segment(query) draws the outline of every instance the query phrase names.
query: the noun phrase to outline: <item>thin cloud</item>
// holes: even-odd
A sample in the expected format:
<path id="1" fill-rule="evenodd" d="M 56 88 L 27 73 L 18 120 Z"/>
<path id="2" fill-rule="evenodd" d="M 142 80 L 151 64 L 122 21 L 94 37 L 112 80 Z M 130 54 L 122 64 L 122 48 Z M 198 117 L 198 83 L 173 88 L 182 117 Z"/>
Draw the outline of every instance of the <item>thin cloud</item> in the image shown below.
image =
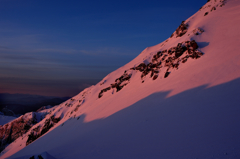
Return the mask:
<path id="1" fill-rule="evenodd" d="M 31 55 L 27 55 L 25 54 L 42 53 L 52 53 L 71 54 L 76 54 L 95 55 L 127 55 L 125 56 L 131 55 L 131 52 L 133 51 L 127 50 L 123 50 L 122 48 L 112 47 L 106 47 L 98 48 L 93 50 L 89 50 L 79 49 L 80 50 L 74 49 L 62 49 L 48 48 L 30 49 L 22 49 L 20 48 L 16 49 L 12 49 L 8 47 L 4 46 L 1 46 L 0 49 L 0 55 L 1 57 L 5 56 L 5 58 L 17 56 L 20 58 L 22 57 L 33 56 Z M 15 53 L 15 55 L 11 55 L 6 55 L 6 53 Z M 18 54 L 21 53 L 21 55 L 16 55 L 17 54 Z M 2 53 L 2 56 L 1 55 Z"/>

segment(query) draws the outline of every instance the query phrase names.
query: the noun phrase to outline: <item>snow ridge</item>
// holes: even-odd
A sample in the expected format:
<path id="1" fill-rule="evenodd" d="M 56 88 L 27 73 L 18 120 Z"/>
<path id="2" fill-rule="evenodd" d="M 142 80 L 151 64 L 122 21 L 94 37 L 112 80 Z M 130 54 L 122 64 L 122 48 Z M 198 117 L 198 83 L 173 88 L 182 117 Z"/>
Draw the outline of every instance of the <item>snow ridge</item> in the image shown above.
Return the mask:
<path id="1" fill-rule="evenodd" d="M 178 103 L 173 101 L 168 105 L 169 100 L 152 94 L 161 92 L 165 95 L 170 90 L 176 90 L 179 92 L 208 84 L 231 75 L 232 80 L 238 77 L 239 67 L 236 67 L 238 60 L 236 54 L 231 51 L 226 57 L 226 47 L 222 47 L 219 43 L 226 42 L 226 39 L 215 38 L 212 36 L 223 32 L 218 30 L 219 21 L 214 22 L 215 18 L 232 9 L 235 3 L 239 4 L 234 11 L 239 14 L 240 5 L 238 1 L 229 5 L 233 1 L 219 0 L 209 0 L 198 12 L 188 19 L 182 22 L 173 34 L 163 42 L 155 46 L 146 48 L 140 55 L 124 66 L 111 73 L 100 82 L 94 86 L 87 88 L 74 97 L 55 107 L 43 110 L 37 113 L 29 113 L 1 127 L 0 128 L 1 134 L 0 139 L 5 143 L 3 147 L 7 146 L 3 151 L 0 158 L 25 156 L 34 158 L 47 156 L 51 156 L 65 158 L 122 158 L 120 151 L 115 153 L 110 152 L 112 147 L 116 146 L 116 142 L 120 144 L 119 149 L 125 150 L 126 155 L 134 153 L 134 151 L 129 152 L 129 147 L 126 151 L 123 143 L 133 139 L 136 143 L 142 140 L 146 145 L 150 147 L 146 152 L 152 152 L 145 156 L 140 154 L 145 152 L 137 151 L 138 157 L 152 158 L 162 150 L 155 147 L 160 145 L 155 140 L 160 142 L 157 138 L 151 138 L 151 134 L 156 137 L 155 130 L 160 132 L 161 144 L 166 144 L 161 148 L 174 146 L 168 146 L 169 142 L 174 145 L 181 144 L 185 146 L 182 153 L 173 148 L 166 152 L 162 152 L 163 158 L 174 153 L 179 154 L 183 154 L 180 158 L 187 158 L 192 155 L 184 154 L 188 150 L 192 143 L 185 138 L 189 143 L 188 147 L 182 143 L 183 139 L 178 141 L 163 139 L 162 135 L 165 130 L 170 130 L 172 126 L 164 122 L 168 120 L 171 123 L 177 124 L 176 129 L 170 133 L 166 131 L 166 138 L 172 135 L 176 138 L 175 132 L 185 133 L 195 131 L 195 127 L 201 127 L 208 122 L 203 119 L 193 124 L 186 130 L 182 130 L 179 125 L 172 121 L 177 119 L 178 113 L 169 118 L 162 113 L 163 117 L 159 117 L 156 107 L 165 107 L 160 110 L 166 113 L 181 110 L 178 105 L 182 106 L 185 101 Z M 115 127 L 111 120 L 107 122 L 103 120 L 118 112 L 120 112 L 126 108 L 133 105 L 141 106 L 141 104 L 145 106 L 138 108 L 134 115 L 141 116 L 142 121 L 134 121 L 135 116 L 126 115 L 127 119 L 123 119 L 109 118 L 125 128 L 119 130 Z M 149 107 L 149 115 L 155 117 L 161 119 L 149 121 L 139 109 Z M 130 133 L 128 129 L 141 134 L 142 135 L 135 134 L 128 138 L 122 134 Z M 49 144 L 47 148 L 38 149 L 38 146 L 42 146 L 50 139 L 55 141 Z M 192 117 L 197 108 L 193 105 L 190 111 L 185 113 Z M 116 128 L 104 136 L 104 128 Z M 184 95 L 176 99 L 183 99 L 190 100 L 195 95 L 185 98 Z M 154 146 L 143 139 L 141 135 L 152 141 Z M 132 149 L 140 147 L 141 151 L 145 149 L 138 145 L 134 145 Z M 203 139 L 198 136 L 199 140 L 195 139 L 194 135 L 191 140 L 198 141 Z M 215 103 L 209 103 L 209 109 L 211 109 Z M 16 131 L 13 131 L 13 125 L 18 125 Z M 153 125 L 151 130 L 154 132 L 147 132 L 151 125 Z M 63 150 L 66 154 L 62 155 L 58 150 Z M 66 150 L 65 144 L 72 147 Z M 106 153 L 104 157 L 96 154 Z M 181 121 L 189 118 L 182 116 Z M 7 140 L 10 133 L 11 141 Z M 228 6 L 225 11 L 222 6 Z M 202 111 L 206 114 L 204 110 L 198 108 L 200 112 Z M 133 130 L 138 125 L 139 130 Z M 160 121 L 165 124 L 154 123 Z M 211 28 L 211 24 L 214 24 L 214 29 Z M 158 124 L 164 127 L 159 129 Z M 148 96 L 149 100 L 143 100 Z M 234 66 L 228 68 L 232 63 Z M 227 23 L 226 26 L 233 26 Z M 235 111 L 240 110 L 234 107 Z M 235 44 L 234 48 L 239 48 Z M 222 66 L 226 60 L 226 65 Z M 193 98 L 200 101 L 202 99 Z M 205 156 L 202 158 L 207 158 L 210 156 Z M 216 76 L 217 72 L 221 75 Z M 22 133 L 13 133 L 18 131 Z M 233 62 L 233 57 L 236 57 Z"/>

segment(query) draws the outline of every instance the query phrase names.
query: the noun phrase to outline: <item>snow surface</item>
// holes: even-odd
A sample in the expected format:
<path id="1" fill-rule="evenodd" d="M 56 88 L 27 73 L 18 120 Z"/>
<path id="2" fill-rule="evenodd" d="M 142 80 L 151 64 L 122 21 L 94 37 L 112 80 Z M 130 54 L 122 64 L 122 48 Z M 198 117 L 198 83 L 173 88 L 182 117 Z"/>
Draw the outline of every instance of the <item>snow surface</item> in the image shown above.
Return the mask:
<path id="1" fill-rule="evenodd" d="M 15 158 L 13 159 L 29 159 L 29 158 L 34 156 L 35 159 L 42 159 L 38 156 L 40 156 L 44 159 L 57 159 L 46 152 L 43 152 L 43 153 L 36 155 L 29 155 Z"/>
<path id="2" fill-rule="evenodd" d="M 141 54 L 124 66 L 109 74 L 97 84 L 86 89 L 74 97 L 59 105 L 47 110 L 48 114 L 42 121 L 32 127 L 28 133 L 5 148 L 0 158 L 20 158 L 41 154 L 45 152 L 58 159 L 72 159 L 85 158 L 89 159 L 110 158 L 118 159 L 147 158 L 156 158 L 171 159 L 182 158 L 186 159 L 201 158 L 207 159 L 214 158 L 223 159 L 227 158 L 236 159 L 240 158 L 240 97 L 240 44 L 240 0 L 211 0 L 203 8 L 184 22 L 188 24 L 187 33 L 180 37 L 174 36 L 159 44 L 145 49 Z M 155 81 L 147 75 L 142 84 L 141 73 L 130 69 L 137 66 L 143 62 L 149 63 L 156 53 L 177 45 L 179 42 L 195 40 L 199 46 L 199 50 L 205 54 L 200 59 L 190 59 L 185 63 L 180 65 L 179 69 L 172 69 L 169 77 L 164 78 L 164 70 L 159 72 L 159 76 Z M 26 147 L 26 142 L 31 131 L 53 116 L 63 118 L 45 134 Z M 108 87 L 126 71 L 131 72 L 132 76 L 128 84 L 117 92 L 115 88 L 105 92 L 102 97 L 98 98 L 99 92 L 103 89 Z M 200 35 L 195 34 L 201 30 L 205 30 Z"/>

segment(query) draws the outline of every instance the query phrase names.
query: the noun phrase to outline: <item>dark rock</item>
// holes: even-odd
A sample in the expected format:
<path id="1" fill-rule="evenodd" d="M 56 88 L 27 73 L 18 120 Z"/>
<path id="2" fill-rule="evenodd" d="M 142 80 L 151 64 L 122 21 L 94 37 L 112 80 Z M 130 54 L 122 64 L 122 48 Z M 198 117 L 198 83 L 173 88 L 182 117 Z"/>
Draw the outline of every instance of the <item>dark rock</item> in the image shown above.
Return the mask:
<path id="1" fill-rule="evenodd" d="M 169 55 L 164 55 L 162 59 L 161 58 L 162 61 L 166 59 L 165 58 Z"/>
<path id="2" fill-rule="evenodd" d="M 98 96 L 98 98 L 101 98 L 103 96 L 101 91 Z"/>
<path id="3" fill-rule="evenodd" d="M 208 15 L 208 12 L 205 12 L 204 16 Z"/>
<path id="4" fill-rule="evenodd" d="M 61 118 L 60 117 L 58 118 L 53 117 L 55 116 L 51 116 L 50 118 L 45 120 L 44 125 L 42 128 L 41 132 L 40 130 L 40 126 L 36 129 L 32 130 L 32 131 L 28 136 L 28 138 L 26 142 L 26 145 L 28 145 L 44 134 L 51 128 L 55 125 L 54 124 L 59 122 Z"/>
<path id="5" fill-rule="evenodd" d="M 150 76 L 152 78 L 154 74 L 154 73 L 153 69 Z"/>
<path id="6" fill-rule="evenodd" d="M 53 127 L 53 124 L 50 119 L 47 119 L 45 122 L 45 123 L 42 129 L 40 134 L 42 135 L 46 133 L 49 129 Z"/>
<path id="7" fill-rule="evenodd" d="M 164 78 L 167 78 L 169 75 L 171 73 L 167 71 L 164 76 Z"/>
<path id="8" fill-rule="evenodd" d="M 178 58 L 184 53 L 184 52 L 180 50 L 176 52 L 175 53 L 175 57 Z"/>
<path id="9" fill-rule="evenodd" d="M 135 69 L 141 71 L 141 72 L 146 68 L 146 64 L 144 63 L 142 63 L 138 65 Z"/>
<path id="10" fill-rule="evenodd" d="M 45 159 L 40 155 L 38 155 L 38 158 L 41 159 Z"/>
<path id="11" fill-rule="evenodd" d="M 174 63 L 173 68 L 174 68 L 178 69 L 179 65 L 179 63 L 175 64 Z"/>
<path id="12" fill-rule="evenodd" d="M 25 115 L 18 118 L 2 126 L 0 124 L 0 151 L 2 151 L 5 147 L 7 145 L 14 141 L 21 136 L 27 132 L 32 126 L 41 121 L 41 119 L 37 120 L 36 116 L 37 112 L 32 112 L 32 114 L 25 114 Z M 29 117 L 29 115 L 32 115 L 32 117 Z M 40 117 L 43 118 L 45 117 Z M 28 117 L 25 117 L 26 116 Z"/>
<path id="13" fill-rule="evenodd" d="M 121 85 L 116 84 L 116 92 L 120 91 L 123 87 L 119 86 Z"/>
<path id="14" fill-rule="evenodd" d="M 123 87 L 127 85 L 128 84 L 125 84 L 123 85 L 120 86 L 119 84 L 117 88 L 116 86 L 117 90 L 116 92 L 120 91 Z"/>
<path id="15" fill-rule="evenodd" d="M 156 80 L 158 76 L 159 75 L 154 75 L 153 78 L 153 80 Z"/>
<path id="16" fill-rule="evenodd" d="M 31 127 L 32 126 L 27 124 L 25 125 L 24 126 L 24 130 L 28 131 Z"/>
<path id="17" fill-rule="evenodd" d="M 188 25 L 183 22 L 185 22 L 184 20 L 176 30 L 175 33 L 176 33 L 176 37 L 180 37 L 184 35 L 187 31 L 187 29 Z"/>
<path id="18" fill-rule="evenodd" d="M 190 55 L 191 58 L 196 59 L 200 58 L 200 56 L 195 52 L 194 51 L 192 55 Z"/>
<path id="19" fill-rule="evenodd" d="M 28 136 L 28 138 L 26 144 L 27 145 L 28 145 L 34 141 L 38 138 L 38 135 L 34 135 L 34 133 L 32 131 Z"/>
<path id="20" fill-rule="evenodd" d="M 57 123 L 62 119 L 60 117 L 58 118 L 53 117 L 55 116 L 51 116 L 51 121 L 52 119 L 53 123 Z"/>
<path id="21" fill-rule="evenodd" d="M 198 49 L 198 46 L 196 42 L 194 41 L 196 40 L 192 40 L 190 43 L 190 44 L 193 49 L 194 50 Z"/>
<path id="22" fill-rule="evenodd" d="M 211 11 L 216 10 L 216 7 L 212 7 Z"/>
<path id="23" fill-rule="evenodd" d="M 184 58 L 182 61 L 182 63 L 185 63 L 187 60 L 187 58 Z"/>
<path id="24" fill-rule="evenodd" d="M 161 51 L 160 51 L 156 53 L 158 54 L 157 55 L 160 57 L 163 55 Z"/>
<path id="25" fill-rule="evenodd" d="M 160 51 L 153 55 L 152 62 L 151 62 L 146 65 L 144 62 L 139 64 L 137 67 L 133 67 L 129 69 L 141 72 L 143 73 L 141 75 L 142 83 L 144 83 L 143 77 L 147 76 L 151 72 L 150 77 L 154 80 L 158 77 L 159 69 L 163 67 L 168 67 L 164 75 L 164 79 L 168 77 L 170 73 L 169 69 L 178 69 L 180 64 L 186 62 L 189 57 L 196 59 L 200 58 L 200 57 L 204 54 L 197 50 L 198 48 L 198 44 L 194 40 L 190 41 L 186 41 L 181 43 L 176 44 L 178 45 L 167 50 Z M 123 87 L 127 85 L 128 83 L 123 84 L 124 81 L 129 81 L 132 75 L 128 74 L 127 75 L 127 70 L 126 70 L 123 75 L 115 80 L 115 83 L 111 84 L 111 86 L 100 91 L 99 96 L 100 99 L 103 95 L 103 93 L 111 89 L 112 88 L 116 88 L 116 92 L 120 91 Z M 187 26 L 182 21 L 182 26 L 178 28 L 180 30 L 185 28 L 186 30 Z M 182 58 L 180 57 L 187 51 L 188 55 Z M 203 32 L 202 30 L 198 28 L 198 31 Z M 164 65 L 162 65 L 162 62 L 164 62 Z M 174 56 L 170 55 L 174 54 Z"/>

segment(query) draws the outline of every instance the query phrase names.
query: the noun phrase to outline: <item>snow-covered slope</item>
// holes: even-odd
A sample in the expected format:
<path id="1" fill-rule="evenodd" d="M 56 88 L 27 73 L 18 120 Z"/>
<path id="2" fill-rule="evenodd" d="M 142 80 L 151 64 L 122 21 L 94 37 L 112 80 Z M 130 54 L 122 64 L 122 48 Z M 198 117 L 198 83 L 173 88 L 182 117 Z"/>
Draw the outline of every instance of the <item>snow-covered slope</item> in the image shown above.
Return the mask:
<path id="1" fill-rule="evenodd" d="M 43 119 L 44 119 L 46 115 L 50 113 L 49 109 L 48 111 L 44 110 L 46 111 L 34 112 L 26 113 L 26 114 L 21 116 L 18 118 L 16 118 L 12 117 L 12 118 L 0 115 L 1 118 L 0 118 L 2 125 L 0 125 L 0 151 L 2 151 L 7 145 L 11 143 L 17 139 L 21 137 L 23 138 L 32 126 L 38 123 Z M 9 120 L 5 123 L 2 123 L 7 120 Z"/>
<path id="2" fill-rule="evenodd" d="M 132 158 L 165 158 L 169 159 L 182 158 L 240 158 L 240 104 L 239 94 L 240 90 L 240 44 L 240 0 L 209 0 L 199 11 L 181 24 L 170 38 L 159 44 L 145 49 L 141 54 L 124 66 L 109 74 L 99 83 L 86 89 L 74 97 L 63 103 L 48 110 L 42 110 L 48 113 L 43 120 L 33 126 L 29 130 L 22 138 L 18 138 L 3 151 L 0 158 L 28 158 L 46 153 L 56 158 L 62 159 L 95 158 Z"/>

